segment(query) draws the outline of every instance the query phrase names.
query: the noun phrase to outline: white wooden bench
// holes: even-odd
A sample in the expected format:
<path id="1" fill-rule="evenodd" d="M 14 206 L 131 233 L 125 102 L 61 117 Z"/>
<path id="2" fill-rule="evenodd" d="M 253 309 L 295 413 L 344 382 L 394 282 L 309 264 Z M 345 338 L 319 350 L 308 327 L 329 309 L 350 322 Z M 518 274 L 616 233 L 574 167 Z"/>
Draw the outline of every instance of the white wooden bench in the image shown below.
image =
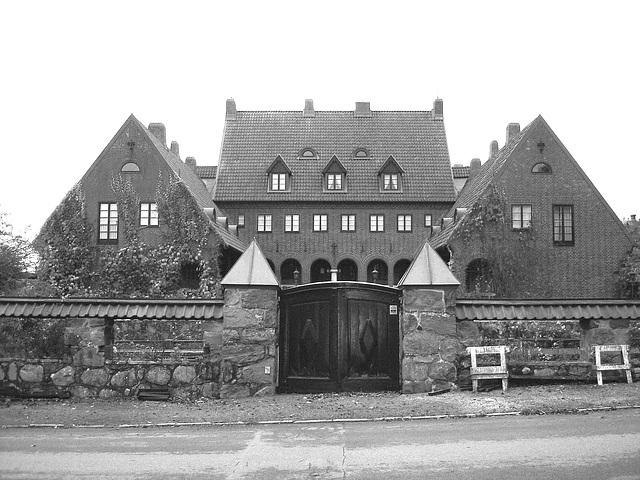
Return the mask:
<path id="1" fill-rule="evenodd" d="M 625 371 L 628 384 L 632 383 L 631 367 L 629 362 L 628 345 L 596 345 L 592 347 L 595 352 L 595 366 L 598 385 L 603 386 L 603 371 L 610 371 L 612 370 Z M 614 364 L 610 363 L 602 365 L 601 352 L 620 352 L 622 356 L 622 364 Z"/>
<path id="2" fill-rule="evenodd" d="M 467 351 L 471 356 L 471 366 L 470 370 L 473 392 L 477 394 L 478 381 L 486 379 L 502 379 L 502 390 L 506 391 L 508 384 L 508 372 L 506 362 L 506 358 L 507 346 L 485 346 L 483 347 L 467 347 Z M 500 365 L 494 365 L 477 367 L 477 355 L 495 355 L 500 354 Z"/>

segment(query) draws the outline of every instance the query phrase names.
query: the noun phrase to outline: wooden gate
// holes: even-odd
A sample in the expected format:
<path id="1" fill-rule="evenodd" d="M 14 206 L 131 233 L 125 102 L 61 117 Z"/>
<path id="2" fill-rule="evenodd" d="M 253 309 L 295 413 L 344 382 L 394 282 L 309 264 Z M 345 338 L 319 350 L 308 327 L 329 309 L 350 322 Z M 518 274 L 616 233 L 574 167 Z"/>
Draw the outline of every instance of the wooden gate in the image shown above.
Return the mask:
<path id="1" fill-rule="evenodd" d="M 399 330 L 400 290 L 375 284 L 351 282 L 323 282 L 292 288 L 282 292 L 280 304 L 279 371 L 279 391 L 304 393 L 313 392 L 395 390 L 400 389 Z"/>

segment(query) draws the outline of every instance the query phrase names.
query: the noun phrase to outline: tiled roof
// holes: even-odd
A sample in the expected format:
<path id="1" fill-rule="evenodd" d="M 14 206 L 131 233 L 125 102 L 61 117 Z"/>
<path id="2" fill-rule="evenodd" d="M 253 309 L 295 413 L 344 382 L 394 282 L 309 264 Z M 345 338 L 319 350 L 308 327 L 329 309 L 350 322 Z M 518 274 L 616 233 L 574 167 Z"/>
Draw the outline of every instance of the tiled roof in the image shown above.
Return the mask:
<path id="1" fill-rule="evenodd" d="M 521 141 L 532 126 L 540 117 L 527 126 L 499 151 L 497 155 L 486 162 L 474 176 L 467 181 L 458 198 L 444 218 L 456 218 L 456 222 L 450 222 L 444 226 L 442 230 L 428 241 L 434 249 L 446 244 L 464 216 L 455 216 L 456 209 L 471 209 L 487 189 L 494 179 L 499 173 Z"/>
<path id="2" fill-rule="evenodd" d="M 165 300 L 139 299 L 123 300 L 119 299 L 75 298 L 66 299 L 0 298 L 0 318 L 15 318 L 22 317 L 45 318 L 130 318 L 153 319 L 186 320 L 222 319 L 224 301 L 220 299 L 194 300 Z"/>
<path id="3" fill-rule="evenodd" d="M 213 199 L 217 201 L 334 201 L 397 201 L 454 202 L 455 196 L 444 124 L 441 118 L 434 118 L 431 111 L 373 111 L 371 116 L 365 118 L 355 117 L 353 111 L 316 111 L 314 117 L 303 117 L 303 111 L 238 111 L 235 120 L 227 120 Z M 403 193 L 380 193 L 378 181 L 378 171 L 391 154 L 403 170 Z M 291 191 L 286 193 L 268 192 L 267 170 L 279 154 L 292 170 Z M 338 193 L 323 193 L 322 172 L 335 154 L 347 171 L 345 191 Z M 318 155 L 317 159 L 298 159 L 300 152 L 307 147 L 313 148 Z M 352 158 L 357 148 L 365 148 L 370 154 L 370 158 Z"/>
<path id="4" fill-rule="evenodd" d="M 196 173 L 199 178 L 204 179 L 214 179 L 216 178 L 217 166 L 196 166 Z"/>
<path id="5" fill-rule="evenodd" d="M 468 178 L 469 174 L 470 167 L 468 166 L 457 166 L 455 164 L 452 168 L 452 173 L 454 178 Z"/>
<path id="6" fill-rule="evenodd" d="M 456 316 L 458 320 L 555 320 L 606 319 L 640 319 L 640 301 L 618 300 L 510 300 L 502 301 L 468 300 L 456 300 Z"/>

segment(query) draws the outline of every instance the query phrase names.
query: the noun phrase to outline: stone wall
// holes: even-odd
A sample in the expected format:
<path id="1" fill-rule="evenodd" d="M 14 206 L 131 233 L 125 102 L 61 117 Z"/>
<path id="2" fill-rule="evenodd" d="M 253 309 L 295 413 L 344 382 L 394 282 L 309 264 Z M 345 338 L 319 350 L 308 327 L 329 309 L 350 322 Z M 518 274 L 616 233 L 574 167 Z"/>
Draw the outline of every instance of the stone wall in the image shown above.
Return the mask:
<path id="1" fill-rule="evenodd" d="M 271 287 L 233 288 L 227 287 L 225 291 L 223 334 L 220 395 L 221 398 L 269 395 L 275 394 L 276 379 L 276 351 L 278 316 L 278 289 Z"/>
<path id="2" fill-rule="evenodd" d="M 402 319 L 402 393 L 411 393 L 428 392 L 453 388 L 458 376 L 457 360 L 464 347 L 458 337 L 454 312 L 454 302 L 453 289 L 446 287 L 441 290 L 424 288 L 406 287 L 404 291 L 404 305 Z"/>

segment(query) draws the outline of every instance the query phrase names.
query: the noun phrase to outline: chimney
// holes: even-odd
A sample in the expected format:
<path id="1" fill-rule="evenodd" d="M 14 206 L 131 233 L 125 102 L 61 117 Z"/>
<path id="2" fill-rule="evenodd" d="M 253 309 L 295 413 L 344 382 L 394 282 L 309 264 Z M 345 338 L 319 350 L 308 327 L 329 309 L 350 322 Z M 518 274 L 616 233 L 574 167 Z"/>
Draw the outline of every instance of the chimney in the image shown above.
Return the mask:
<path id="1" fill-rule="evenodd" d="M 490 151 L 489 160 L 490 160 L 496 157 L 498 153 L 499 149 L 498 143 L 497 140 L 493 140 L 490 144 Z"/>
<path id="2" fill-rule="evenodd" d="M 185 164 L 189 167 L 195 172 L 196 171 L 197 163 L 195 158 L 193 157 L 187 157 L 185 160 Z"/>
<path id="3" fill-rule="evenodd" d="M 436 98 L 433 105 L 433 117 L 437 119 L 442 119 L 443 117 L 443 100 L 439 98 Z"/>
<path id="4" fill-rule="evenodd" d="M 226 104 L 226 115 L 225 120 L 228 121 L 235 121 L 236 119 L 237 113 L 235 101 L 232 99 L 227 99 Z"/>
<path id="5" fill-rule="evenodd" d="M 160 141 L 162 145 L 166 147 L 166 128 L 164 124 L 160 123 L 149 123 L 148 130 Z"/>
<path id="6" fill-rule="evenodd" d="M 631 221 L 635 222 L 636 220 L 636 216 L 637 215 L 633 214 L 631 216 Z"/>
<path id="7" fill-rule="evenodd" d="M 520 132 L 520 127 L 519 123 L 509 123 L 507 127 L 506 144 L 508 145 Z"/>
<path id="8" fill-rule="evenodd" d="M 477 174 L 481 167 L 482 163 L 480 159 L 478 158 L 473 158 L 470 163 L 469 176 L 467 180 L 468 181 L 470 180 Z"/>
<path id="9" fill-rule="evenodd" d="M 356 118 L 363 117 L 371 117 L 372 113 L 370 109 L 370 102 L 356 102 L 356 106 L 355 110 L 354 115 Z"/>
<path id="10" fill-rule="evenodd" d="M 315 113 L 313 101 L 312 99 L 306 99 L 305 102 L 305 107 L 303 113 L 303 117 L 315 117 Z"/>
<path id="11" fill-rule="evenodd" d="M 172 141 L 171 144 L 171 151 L 179 158 L 180 158 L 179 151 L 179 145 L 177 141 Z"/>

